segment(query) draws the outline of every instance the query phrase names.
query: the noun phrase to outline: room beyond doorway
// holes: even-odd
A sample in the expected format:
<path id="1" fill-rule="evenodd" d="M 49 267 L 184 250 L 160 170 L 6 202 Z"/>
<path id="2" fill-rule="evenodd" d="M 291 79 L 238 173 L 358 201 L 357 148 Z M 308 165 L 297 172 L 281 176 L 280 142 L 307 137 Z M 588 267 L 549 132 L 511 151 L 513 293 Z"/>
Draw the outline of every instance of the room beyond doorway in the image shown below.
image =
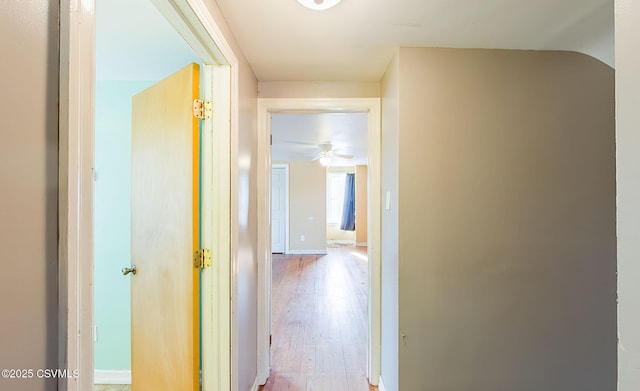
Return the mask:
<path id="1" fill-rule="evenodd" d="M 265 384 L 270 375 L 271 357 L 270 337 L 271 333 L 271 242 L 269 236 L 270 227 L 271 155 L 270 141 L 271 137 L 271 120 L 274 114 L 289 113 L 367 113 L 367 160 L 368 170 L 367 179 L 369 188 L 368 197 L 368 235 L 367 240 L 368 270 L 366 287 L 367 291 L 367 341 L 365 345 L 367 353 L 367 378 L 371 384 L 377 385 L 380 377 L 380 273 L 381 193 L 380 182 L 381 176 L 380 157 L 381 145 L 380 98 L 297 98 L 293 99 L 273 98 L 258 99 L 258 159 L 259 163 L 258 188 L 258 229 L 260 233 L 258 243 L 258 252 L 265 255 L 265 262 L 259 263 L 258 277 L 259 291 L 264 293 L 259 297 L 258 348 L 258 384 Z M 326 172 L 322 171 L 317 180 L 324 183 L 326 179 Z M 326 249 L 326 237 L 318 245 Z M 325 219 L 326 215 L 324 210 L 320 215 Z M 325 151 L 322 145 L 319 151 Z"/>
<path id="2" fill-rule="evenodd" d="M 367 283 L 368 266 L 367 249 L 363 247 L 328 248 L 328 255 L 273 255 L 272 281 L 272 320 L 273 324 L 272 369 L 268 382 L 261 390 L 306 390 L 310 389 L 356 391 L 377 390 L 376 386 L 370 386 L 367 377 L 367 355 L 366 348 L 368 328 L 367 311 Z"/>

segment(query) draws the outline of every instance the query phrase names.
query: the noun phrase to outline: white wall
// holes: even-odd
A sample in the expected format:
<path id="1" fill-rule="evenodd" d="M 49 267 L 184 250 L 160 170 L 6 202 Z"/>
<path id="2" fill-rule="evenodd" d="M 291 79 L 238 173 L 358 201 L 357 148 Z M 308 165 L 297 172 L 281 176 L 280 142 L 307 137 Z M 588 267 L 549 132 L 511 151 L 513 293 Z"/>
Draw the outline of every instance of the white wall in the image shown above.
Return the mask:
<path id="1" fill-rule="evenodd" d="M 304 82 L 306 81 L 277 81 L 273 82 L 259 82 L 259 97 L 262 98 L 376 98 L 380 96 L 380 83 L 376 82 L 338 82 L 316 81 Z"/>
<path id="2" fill-rule="evenodd" d="M 635 391 L 640 389 L 640 112 L 637 107 L 640 100 L 640 54 L 638 50 L 638 37 L 640 37 L 640 4 L 629 0 L 615 1 L 616 13 L 616 60 L 617 136 L 618 248 L 619 344 L 618 348 L 619 370 L 619 391 Z"/>
<path id="3" fill-rule="evenodd" d="M 57 368 L 58 343 L 58 267 L 57 246 L 58 224 L 57 214 L 58 174 L 58 91 L 59 69 L 58 63 L 59 9 L 57 1 L 38 0 L 0 1 L 1 46 L 4 58 L 0 62 L 0 112 L 2 120 L 2 130 L 0 138 L 0 181 L 3 191 L 0 206 L 0 260 L 3 269 L 0 275 L 0 294 L 2 305 L 0 313 L 0 369 L 20 369 Z M 38 379 L 35 373 L 31 379 L 6 379 L 0 376 L 0 389 L 16 391 L 57 390 L 56 379 Z"/>

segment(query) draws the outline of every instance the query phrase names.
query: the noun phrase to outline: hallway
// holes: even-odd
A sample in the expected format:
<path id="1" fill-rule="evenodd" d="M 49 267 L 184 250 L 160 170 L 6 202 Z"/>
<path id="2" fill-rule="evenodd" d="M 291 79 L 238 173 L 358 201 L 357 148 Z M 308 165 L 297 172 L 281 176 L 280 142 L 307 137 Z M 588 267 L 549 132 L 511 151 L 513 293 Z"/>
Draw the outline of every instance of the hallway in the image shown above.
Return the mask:
<path id="1" fill-rule="evenodd" d="M 272 296 L 272 368 L 270 378 L 262 390 L 292 390 L 364 391 L 378 388 L 369 386 L 366 376 L 367 316 L 367 255 L 365 247 L 343 247 L 339 248 L 329 248 L 327 256 L 313 255 L 273 255 Z"/>

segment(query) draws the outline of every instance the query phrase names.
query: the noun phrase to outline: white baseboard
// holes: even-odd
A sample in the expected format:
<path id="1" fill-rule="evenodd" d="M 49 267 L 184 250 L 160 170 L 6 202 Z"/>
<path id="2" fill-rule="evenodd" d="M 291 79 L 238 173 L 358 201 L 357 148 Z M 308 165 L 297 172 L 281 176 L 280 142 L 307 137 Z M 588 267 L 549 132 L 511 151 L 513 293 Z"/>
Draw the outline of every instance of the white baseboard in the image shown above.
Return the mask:
<path id="1" fill-rule="evenodd" d="M 97 368 L 94 372 L 94 384 L 131 384 L 131 370 L 97 370 Z"/>
<path id="2" fill-rule="evenodd" d="M 328 247 L 329 246 L 355 246 L 356 244 L 357 243 L 353 240 L 329 239 L 331 240 L 327 240 Z"/>
<path id="3" fill-rule="evenodd" d="M 366 242 L 357 242 L 356 245 L 358 247 L 367 247 L 368 245 L 368 243 Z"/>
<path id="4" fill-rule="evenodd" d="M 378 390 L 381 391 L 386 391 L 386 389 L 384 385 L 382 377 L 380 377 L 378 385 Z"/>
<path id="5" fill-rule="evenodd" d="M 286 253 L 288 254 L 295 255 L 326 255 L 328 250 L 324 249 L 322 250 L 290 250 Z"/>

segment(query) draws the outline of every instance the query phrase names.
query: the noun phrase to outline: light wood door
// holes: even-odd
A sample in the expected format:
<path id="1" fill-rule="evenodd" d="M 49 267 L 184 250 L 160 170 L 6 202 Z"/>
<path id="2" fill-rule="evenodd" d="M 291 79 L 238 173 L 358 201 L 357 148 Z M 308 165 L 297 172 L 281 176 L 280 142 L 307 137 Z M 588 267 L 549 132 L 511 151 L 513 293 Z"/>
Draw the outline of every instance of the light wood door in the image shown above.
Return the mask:
<path id="1" fill-rule="evenodd" d="M 132 185 L 131 258 L 137 269 L 137 274 L 131 276 L 131 320 L 132 390 L 137 391 L 186 391 L 199 389 L 199 271 L 193 267 L 193 253 L 198 245 L 199 211 L 199 123 L 192 113 L 193 100 L 198 97 L 199 69 L 198 64 L 191 64 L 134 96 L 132 104 Z"/>
<path id="2" fill-rule="evenodd" d="M 285 168 L 278 167 L 276 168 L 272 168 L 272 177 L 271 184 L 272 188 L 271 205 L 271 218 L 272 240 L 272 253 L 285 253 L 286 219 L 286 193 L 287 189 L 286 182 Z"/>

